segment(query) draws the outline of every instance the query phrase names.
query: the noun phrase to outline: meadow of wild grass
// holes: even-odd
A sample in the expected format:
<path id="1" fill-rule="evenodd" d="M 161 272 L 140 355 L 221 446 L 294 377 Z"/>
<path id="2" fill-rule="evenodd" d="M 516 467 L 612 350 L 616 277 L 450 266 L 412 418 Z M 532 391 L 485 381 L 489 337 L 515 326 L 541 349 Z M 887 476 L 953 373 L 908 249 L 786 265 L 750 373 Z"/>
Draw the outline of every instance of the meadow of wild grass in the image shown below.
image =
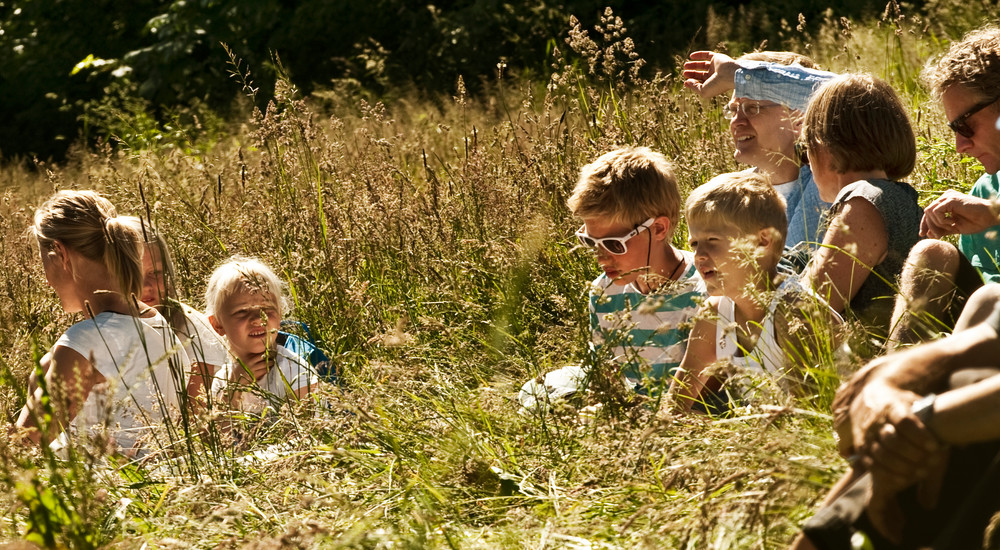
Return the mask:
<path id="1" fill-rule="evenodd" d="M 0 172 L 0 327 L 0 362 L 6 374 L 0 399 L 9 420 L 23 402 L 23 384 L 34 362 L 72 321 L 46 286 L 33 242 L 24 234 L 34 207 L 57 188 L 99 188 L 123 211 L 148 217 L 166 234 L 173 250 L 182 299 L 201 306 L 205 280 L 215 264 L 233 253 L 257 255 L 277 268 L 289 283 L 294 318 L 305 322 L 343 374 L 344 388 L 328 388 L 331 412 L 306 403 L 260 428 L 238 452 L 197 444 L 187 466 L 133 465 L 84 449 L 70 462 L 33 450 L 0 445 L 4 537 L 72 547 L 120 547 L 571 548 L 770 548 L 785 545 L 845 465 L 836 455 L 827 411 L 837 379 L 859 361 L 848 349 L 816 366 L 816 393 L 795 403 L 755 407 L 725 421 L 694 417 L 662 421 L 609 387 L 593 393 L 586 414 L 567 406 L 543 416 L 519 416 L 515 396 L 522 381 L 556 367 L 585 360 L 588 337 L 585 293 L 597 270 L 590 252 L 574 247 L 574 223 L 564 204 L 580 166 L 607 149 L 628 144 L 646 145 L 674 159 L 683 194 L 718 173 L 736 169 L 719 101 L 702 103 L 669 74 L 646 78 L 637 69 L 641 55 L 612 15 L 598 32 L 573 26 L 553 56 L 549 81 L 518 81 L 505 76 L 501 63 L 486 95 L 469 97 L 458 74 L 453 97 L 427 99 L 414 94 L 386 103 L 329 93 L 303 99 L 286 83 L 271 106 L 200 139 L 150 126 L 148 119 L 123 119 L 120 145 L 78 151 L 66 165 L 6 165 Z M 788 47 L 813 55 L 830 70 L 865 70 L 893 82 L 911 105 L 921 158 L 911 181 L 927 201 L 943 187 L 969 187 L 982 168 L 958 158 L 941 114 L 915 83 L 923 61 L 980 20 L 975 12 L 950 26 L 889 11 L 878 21 L 852 23 L 831 17 L 821 33 L 810 37 L 788 29 Z M 252 89 L 252 73 L 234 63 L 235 88 Z"/>

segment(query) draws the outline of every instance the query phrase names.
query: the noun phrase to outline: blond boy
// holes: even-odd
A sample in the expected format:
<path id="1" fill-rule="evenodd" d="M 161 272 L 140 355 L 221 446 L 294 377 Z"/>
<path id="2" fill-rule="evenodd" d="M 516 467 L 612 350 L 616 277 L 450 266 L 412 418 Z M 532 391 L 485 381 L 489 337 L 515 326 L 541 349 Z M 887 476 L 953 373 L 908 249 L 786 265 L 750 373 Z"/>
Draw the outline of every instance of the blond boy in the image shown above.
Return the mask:
<path id="1" fill-rule="evenodd" d="M 665 387 L 684 354 L 691 320 L 704 294 L 704 287 L 695 269 L 692 255 L 673 246 L 672 240 L 680 212 L 681 197 L 670 164 L 662 155 L 644 147 L 631 147 L 608 152 L 584 167 L 568 204 L 570 211 L 584 222 L 576 234 L 581 244 L 593 249 L 603 273 L 592 283 L 589 297 L 592 338 L 592 365 L 614 365 L 632 390 L 645 394 Z M 542 381 L 530 381 L 522 388 L 520 402 L 527 408 L 533 408 L 539 399 L 562 397 L 578 391 L 586 384 L 590 369 L 573 366 L 548 373 Z"/>
<path id="2" fill-rule="evenodd" d="M 746 390 L 751 380 L 773 381 L 788 391 L 796 391 L 802 378 L 796 367 L 811 366 L 818 342 L 830 342 L 832 338 L 814 339 L 815 333 L 838 323 L 840 318 L 824 303 L 812 297 L 794 279 L 779 277 L 777 266 L 782 253 L 787 226 L 784 202 L 763 174 L 740 172 L 720 175 L 691 193 L 686 206 L 690 245 L 694 253 L 695 264 L 710 294 L 692 330 L 686 353 L 672 387 L 669 406 L 686 410 L 716 390 L 719 382 L 706 369 L 715 363 L 726 360 L 741 382 L 736 389 Z"/>

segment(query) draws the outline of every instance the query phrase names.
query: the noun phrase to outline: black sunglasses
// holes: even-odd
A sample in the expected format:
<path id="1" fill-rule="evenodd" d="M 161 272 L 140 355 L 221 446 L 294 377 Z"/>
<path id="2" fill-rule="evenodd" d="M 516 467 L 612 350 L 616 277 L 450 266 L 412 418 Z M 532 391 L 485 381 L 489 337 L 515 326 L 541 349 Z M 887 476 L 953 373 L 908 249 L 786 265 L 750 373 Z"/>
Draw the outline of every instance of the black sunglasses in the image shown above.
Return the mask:
<path id="1" fill-rule="evenodd" d="M 956 133 L 966 138 L 972 138 L 976 132 L 968 125 L 968 119 L 980 111 L 996 102 L 1000 97 L 997 97 L 977 104 L 964 113 L 948 123 L 948 126 Z"/>

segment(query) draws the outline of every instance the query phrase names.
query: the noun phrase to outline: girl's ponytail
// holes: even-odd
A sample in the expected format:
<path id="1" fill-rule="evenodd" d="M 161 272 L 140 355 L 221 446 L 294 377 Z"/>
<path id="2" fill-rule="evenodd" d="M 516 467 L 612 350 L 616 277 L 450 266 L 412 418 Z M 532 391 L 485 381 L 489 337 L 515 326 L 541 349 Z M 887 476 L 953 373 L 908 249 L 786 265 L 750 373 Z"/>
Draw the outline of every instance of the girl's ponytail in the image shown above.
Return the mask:
<path id="1" fill-rule="evenodd" d="M 131 296 L 140 297 L 143 289 L 142 256 L 142 238 L 132 225 L 116 216 L 112 216 L 105 219 L 104 228 L 106 243 L 103 260 L 110 274 L 117 279 L 118 284 L 123 296 L 127 298 L 130 304 L 134 301 Z"/>

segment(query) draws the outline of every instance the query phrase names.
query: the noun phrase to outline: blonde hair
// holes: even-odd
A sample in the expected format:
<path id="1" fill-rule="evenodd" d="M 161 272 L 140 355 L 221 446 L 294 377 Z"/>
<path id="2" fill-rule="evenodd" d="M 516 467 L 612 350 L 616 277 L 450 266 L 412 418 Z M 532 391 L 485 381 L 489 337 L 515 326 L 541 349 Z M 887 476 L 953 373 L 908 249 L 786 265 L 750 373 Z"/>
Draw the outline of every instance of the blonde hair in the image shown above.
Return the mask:
<path id="1" fill-rule="evenodd" d="M 278 277 L 273 270 L 257 258 L 236 255 L 216 267 L 210 277 L 206 290 L 205 298 L 206 304 L 206 315 L 215 316 L 224 302 L 233 295 L 245 288 L 253 292 L 268 292 L 274 297 L 280 318 L 284 316 L 288 309 L 288 305 L 284 290 L 284 284 Z"/>
<path id="2" fill-rule="evenodd" d="M 768 177 L 758 172 L 743 171 L 718 175 L 692 191 L 686 202 L 685 215 L 688 223 L 724 224 L 733 227 L 745 235 L 754 235 L 761 230 L 774 229 L 772 251 L 779 255 L 783 249 L 787 230 L 786 203 L 770 183 Z"/>
<path id="3" fill-rule="evenodd" d="M 666 216 L 671 220 L 671 232 L 679 219 L 681 198 L 672 167 L 664 156 L 645 147 L 628 147 L 605 153 L 581 169 L 580 176 L 572 194 L 567 203 L 574 215 L 581 218 L 602 217 L 613 223 L 638 224 L 651 217 Z"/>
<path id="4" fill-rule="evenodd" d="M 811 58 L 807 56 L 793 52 L 785 51 L 756 51 L 745 54 L 737 59 L 737 61 L 761 61 L 785 65 L 798 64 L 806 68 L 819 69 L 818 64 Z"/>
<path id="5" fill-rule="evenodd" d="M 960 42 L 953 43 L 945 54 L 939 58 L 929 60 L 922 73 L 922 78 L 931 89 L 932 93 L 938 98 L 949 88 L 955 85 L 960 85 L 980 95 L 985 99 L 1000 96 L 1000 28 L 993 26 L 987 26 L 967 33 Z"/>
<path id="6" fill-rule="evenodd" d="M 823 147 L 831 154 L 833 169 L 838 172 L 884 170 L 889 178 L 895 180 L 903 178 L 912 173 L 916 158 L 915 136 L 905 108 L 895 90 L 885 82 L 869 75 L 857 74 L 844 74 L 829 81 L 819 88 L 806 109 L 804 133 L 808 148 Z"/>
<path id="7" fill-rule="evenodd" d="M 94 191 L 67 191 L 56 192 L 36 210 L 31 231 L 42 248 L 50 249 L 56 241 L 86 258 L 100 263 L 106 268 L 113 284 L 117 287 L 107 289 L 119 292 L 131 304 L 130 297 L 141 295 L 143 283 L 141 257 L 141 235 L 133 226 L 117 216 L 117 212 L 112 203 Z"/>

